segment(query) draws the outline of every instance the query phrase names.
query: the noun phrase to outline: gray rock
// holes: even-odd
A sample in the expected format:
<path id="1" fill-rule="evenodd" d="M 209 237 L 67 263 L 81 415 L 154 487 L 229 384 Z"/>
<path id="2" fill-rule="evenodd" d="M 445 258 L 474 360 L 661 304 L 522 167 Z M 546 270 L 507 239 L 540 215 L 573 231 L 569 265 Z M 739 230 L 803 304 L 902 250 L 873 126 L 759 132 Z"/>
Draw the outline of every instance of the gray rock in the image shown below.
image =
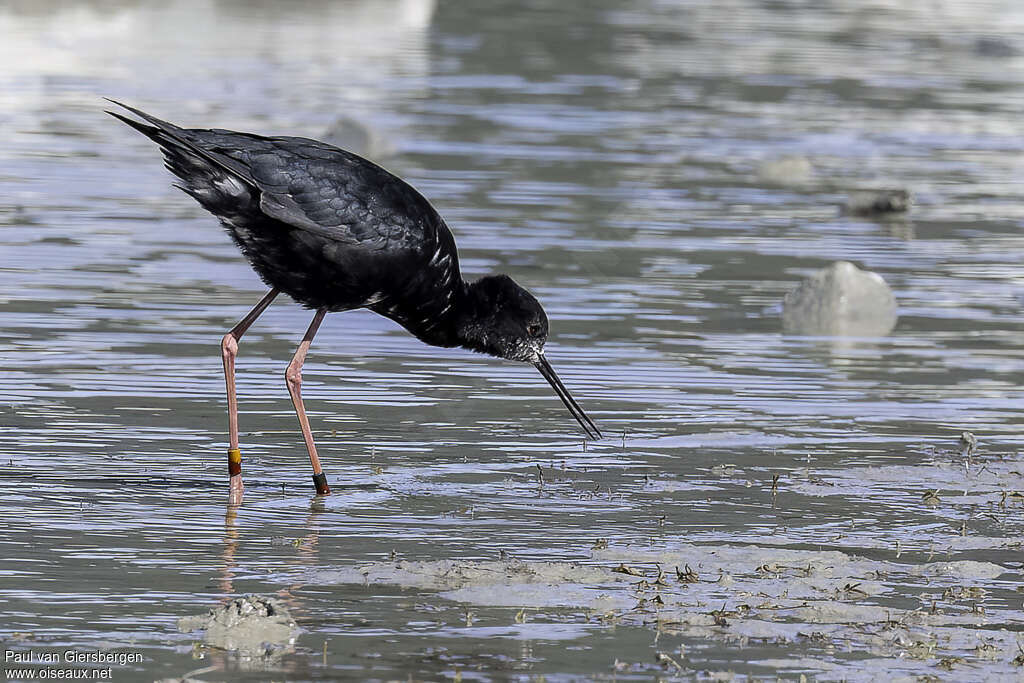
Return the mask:
<path id="1" fill-rule="evenodd" d="M 846 212 L 852 215 L 863 216 L 875 216 L 887 214 L 908 212 L 911 204 L 911 195 L 907 190 L 901 189 L 894 190 L 874 190 L 854 192 L 850 194 L 846 207 Z"/>
<path id="2" fill-rule="evenodd" d="M 324 132 L 321 136 L 322 140 L 331 144 L 369 159 L 377 159 L 389 156 L 394 153 L 392 147 L 377 130 L 363 121 L 352 117 L 340 116 Z"/>

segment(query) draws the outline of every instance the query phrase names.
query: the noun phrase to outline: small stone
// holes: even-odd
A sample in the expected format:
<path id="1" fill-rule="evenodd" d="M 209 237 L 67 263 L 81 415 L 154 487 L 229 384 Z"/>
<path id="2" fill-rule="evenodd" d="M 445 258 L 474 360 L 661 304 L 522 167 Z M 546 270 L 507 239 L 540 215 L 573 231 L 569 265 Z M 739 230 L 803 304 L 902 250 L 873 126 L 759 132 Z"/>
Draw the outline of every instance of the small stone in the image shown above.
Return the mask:
<path id="1" fill-rule="evenodd" d="M 1019 56 L 1021 53 L 1020 49 L 1006 39 L 998 36 L 981 36 L 976 39 L 972 47 L 972 51 L 977 55 L 982 57 L 999 58 L 1009 58 Z"/>
<path id="2" fill-rule="evenodd" d="M 882 190 L 864 191 L 851 193 L 846 205 L 847 213 L 859 216 L 874 216 L 895 213 L 902 213 L 909 210 L 911 203 L 911 194 L 906 190 L 899 189 L 895 190 Z"/>
<path id="3" fill-rule="evenodd" d="M 788 156 L 762 161 L 758 167 L 758 175 L 761 181 L 774 185 L 789 186 L 799 186 L 806 185 L 811 179 L 813 172 L 813 167 L 807 158 L 799 156 Z"/>

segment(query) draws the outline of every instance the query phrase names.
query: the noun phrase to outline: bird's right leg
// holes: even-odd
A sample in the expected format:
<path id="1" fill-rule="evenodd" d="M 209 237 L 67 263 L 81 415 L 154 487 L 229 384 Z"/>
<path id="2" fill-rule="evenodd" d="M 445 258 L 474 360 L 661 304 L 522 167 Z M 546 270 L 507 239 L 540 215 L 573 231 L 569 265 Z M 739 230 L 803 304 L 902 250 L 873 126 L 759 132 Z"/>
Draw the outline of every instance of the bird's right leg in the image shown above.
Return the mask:
<path id="1" fill-rule="evenodd" d="M 228 466 L 230 480 L 229 497 L 229 504 L 240 504 L 244 488 L 241 476 L 241 457 L 239 445 L 237 406 L 237 400 L 235 384 L 235 361 L 238 351 L 238 342 L 246 331 L 278 295 L 279 290 L 275 288 L 270 290 L 252 310 L 228 333 L 223 337 L 221 346 L 228 404 L 229 437 Z"/>
<path id="2" fill-rule="evenodd" d="M 307 449 L 313 471 L 313 479 L 318 496 L 330 494 L 330 489 L 321 467 L 301 395 L 301 387 L 302 379 L 301 370 L 309 348 L 315 335 L 327 312 L 327 308 L 320 308 L 316 313 L 304 337 L 286 370 L 285 376 L 288 388 L 296 413 Z"/>

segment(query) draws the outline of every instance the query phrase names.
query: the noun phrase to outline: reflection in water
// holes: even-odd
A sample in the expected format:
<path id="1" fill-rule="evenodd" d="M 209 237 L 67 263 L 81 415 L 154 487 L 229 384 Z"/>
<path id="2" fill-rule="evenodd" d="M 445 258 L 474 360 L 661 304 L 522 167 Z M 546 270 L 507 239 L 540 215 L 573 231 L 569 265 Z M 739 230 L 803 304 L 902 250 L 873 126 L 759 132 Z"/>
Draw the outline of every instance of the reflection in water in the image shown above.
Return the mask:
<path id="1" fill-rule="evenodd" d="M 202 669 L 190 672 L 184 677 L 213 672 L 250 671 L 267 671 L 294 672 L 305 666 L 287 657 L 295 652 L 292 642 L 262 644 L 260 637 L 268 638 L 280 631 L 279 614 L 282 608 L 292 615 L 300 617 L 308 611 L 301 596 L 304 583 L 294 583 L 274 591 L 278 602 L 274 602 L 266 627 L 257 627 L 258 619 L 252 614 L 227 630 L 212 621 L 201 625 L 193 618 L 187 627 L 178 626 L 184 631 L 203 630 L 204 645 L 193 648 L 193 655 L 207 660 L 211 663 Z M 222 549 L 218 584 L 222 595 L 219 609 L 233 609 L 238 601 L 256 599 L 256 596 L 241 596 L 235 587 L 239 547 L 242 542 L 238 520 L 241 506 L 228 504 L 226 508 Z M 321 498 L 317 497 L 312 500 L 305 525 L 308 532 L 303 536 L 293 539 L 271 539 L 294 549 L 295 553 L 289 564 L 290 569 L 311 568 L 318 565 L 319 517 L 326 509 Z M 252 643 L 250 649 L 240 648 L 239 643 Z M 267 634 L 255 638 L 249 631 Z M 231 619 L 222 619 L 226 623 L 232 623 Z M 225 643 L 234 646 L 227 650 Z"/>
<path id="2" fill-rule="evenodd" d="M 239 535 L 237 524 L 237 516 L 240 505 L 234 504 L 226 505 L 224 539 L 223 539 L 222 562 L 220 576 L 220 589 L 224 596 L 224 600 L 228 599 L 235 593 L 233 584 L 234 572 L 236 563 L 235 559 L 238 547 Z"/>
<path id="3" fill-rule="evenodd" d="M 223 595 L 223 601 L 228 601 L 237 595 L 234 585 L 237 553 L 240 541 L 240 532 L 238 524 L 238 515 L 241 505 L 227 505 L 226 509 L 219 586 Z M 327 509 L 321 497 L 317 496 L 311 500 L 308 515 L 305 521 L 306 534 L 294 539 L 270 539 L 274 542 L 285 542 L 295 549 L 296 553 L 291 564 L 300 567 L 311 567 L 317 564 L 317 552 L 321 522 L 319 518 Z M 302 584 L 294 584 L 278 591 L 277 596 L 291 608 L 298 610 L 301 606 L 293 592 L 302 589 Z"/>

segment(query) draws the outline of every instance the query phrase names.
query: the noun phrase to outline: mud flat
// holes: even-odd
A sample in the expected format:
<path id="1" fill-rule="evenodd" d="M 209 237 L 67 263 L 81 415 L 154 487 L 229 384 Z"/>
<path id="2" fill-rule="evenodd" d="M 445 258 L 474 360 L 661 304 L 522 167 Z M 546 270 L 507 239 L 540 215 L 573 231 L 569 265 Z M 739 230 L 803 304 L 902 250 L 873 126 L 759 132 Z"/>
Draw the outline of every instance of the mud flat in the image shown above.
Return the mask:
<path id="1" fill-rule="evenodd" d="M 654 551 L 623 546 L 594 550 L 592 563 L 435 561 L 374 563 L 338 570 L 319 570 L 306 577 L 313 584 L 353 583 L 373 587 L 388 585 L 417 591 L 424 600 L 453 601 L 472 606 L 515 608 L 518 621 L 528 619 L 528 611 L 558 609 L 563 615 L 583 613 L 587 620 L 610 628 L 616 625 L 644 626 L 655 632 L 744 645 L 752 641 L 769 642 L 779 650 L 810 645 L 834 654 L 832 660 L 767 658 L 763 666 L 814 670 L 820 679 L 856 679 L 892 670 L 920 676 L 936 670 L 987 671 L 1012 676 L 1021 671 L 1016 626 L 1024 616 L 1018 599 L 995 608 L 995 594 L 1007 594 L 1019 577 L 997 564 L 967 560 L 916 564 L 870 559 L 836 550 L 802 550 L 752 546 L 700 546 L 681 543 L 669 549 Z M 911 587 L 936 596 L 913 609 L 892 606 Z M 666 654 L 682 673 L 687 671 L 685 653 Z"/>

